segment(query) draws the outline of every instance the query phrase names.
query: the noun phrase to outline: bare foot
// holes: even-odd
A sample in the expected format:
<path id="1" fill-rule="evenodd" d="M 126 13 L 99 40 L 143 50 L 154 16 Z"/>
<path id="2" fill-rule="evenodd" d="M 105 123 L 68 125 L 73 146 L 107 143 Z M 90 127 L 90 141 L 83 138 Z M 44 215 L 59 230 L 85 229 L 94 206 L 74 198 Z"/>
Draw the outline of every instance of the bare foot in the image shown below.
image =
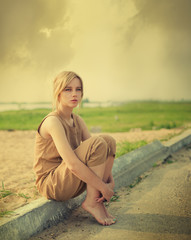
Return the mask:
<path id="1" fill-rule="evenodd" d="M 82 204 L 82 208 L 91 214 L 97 221 L 99 223 L 102 225 L 110 225 L 116 222 L 114 221 L 112 221 L 114 220 L 110 218 L 106 216 L 106 215 L 103 204 L 102 203 L 98 203 L 96 202 L 92 204 L 89 203 L 85 200 Z"/>
<path id="2" fill-rule="evenodd" d="M 102 202 L 103 206 L 106 216 L 114 221 L 115 224 L 116 220 L 110 213 L 109 214 L 104 204 Z"/>

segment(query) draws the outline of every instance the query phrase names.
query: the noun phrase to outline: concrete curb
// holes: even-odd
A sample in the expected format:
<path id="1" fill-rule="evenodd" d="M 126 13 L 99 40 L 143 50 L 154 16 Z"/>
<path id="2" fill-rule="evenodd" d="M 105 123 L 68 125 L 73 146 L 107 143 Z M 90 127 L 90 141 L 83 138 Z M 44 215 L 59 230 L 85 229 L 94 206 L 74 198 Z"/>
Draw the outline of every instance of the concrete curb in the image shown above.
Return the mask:
<path id="1" fill-rule="evenodd" d="M 139 176 L 152 167 L 154 163 L 167 157 L 168 157 L 169 153 L 168 147 L 163 146 L 160 141 L 156 140 L 154 142 L 142 147 L 122 156 L 115 160 L 114 166 L 113 169 L 113 174 L 115 182 L 115 188 L 117 189 L 121 187 L 122 186 L 128 186 Z"/>
<path id="2" fill-rule="evenodd" d="M 167 147 L 168 147 L 170 153 L 176 152 L 177 151 L 187 145 L 191 143 L 191 129 L 190 129 L 186 131 L 180 135 L 177 136 L 171 139 L 167 142 L 163 145 Z"/>
<path id="3" fill-rule="evenodd" d="M 85 196 L 85 193 L 80 196 L 74 199 L 64 202 L 59 202 L 47 200 L 44 198 L 39 199 L 21 208 L 17 209 L 11 217 L 5 217 L 1 220 L 0 225 L 0 239 L 7 240 L 24 240 L 29 239 L 32 235 L 36 234 L 46 228 L 51 226 L 68 217 L 73 209 L 80 206 Z M 170 140 L 165 144 L 161 144 L 161 142 L 157 140 L 145 146 L 135 150 L 116 159 L 114 165 L 113 170 L 113 174 L 116 184 L 115 190 L 123 186 L 127 186 L 131 184 L 135 179 L 153 166 L 153 164 L 159 160 L 162 160 L 166 158 L 172 153 L 191 143 L 191 129 L 182 134 Z"/>

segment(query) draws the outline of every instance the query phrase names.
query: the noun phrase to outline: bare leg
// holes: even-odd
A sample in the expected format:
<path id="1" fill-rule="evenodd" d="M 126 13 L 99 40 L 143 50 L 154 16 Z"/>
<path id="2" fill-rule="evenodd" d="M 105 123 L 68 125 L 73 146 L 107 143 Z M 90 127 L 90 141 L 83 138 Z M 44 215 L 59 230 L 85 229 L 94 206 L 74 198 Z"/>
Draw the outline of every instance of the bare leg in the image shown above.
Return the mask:
<path id="1" fill-rule="evenodd" d="M 105 206 L 101 203 L 96 202 L 96 198 L 98 198 L 100 194 L 100 192 L 96 189 L 87 184 L 87 193 L 85 201 L 82 203 L 82 207 L 92 215 L 93 215 L 98 222 L 103 225 L 110 225 L 114 223 L 113 219 L 112 219 L 106 215 L 105 208 Z M 102 179 L 103 179 L 104 174 L 105 170 L 105 163 L 94 167 L 91 167 L 91 170 L 98 176 Z"/>
<path id="2" fill-rule="evenodd" d="M 107 183 L 109 178 L 111 174 L 114 161 L 114 157 L 113 156 L 109 156 L 106 162 L 105 173 L 104 171 L 103 181 Z M 104 203 L 103 205 L 106 216 L 114 221 L 115 221 L 115 218 L 109 213 L 108 212 L 106 209 Z"/>
<path id="3" fill-rule="evenodd" d="M 108 179 L 112 171 L 112 169 L 114 161 L 114 157 L 113 156 L 109 156 L 107 159 L 104 173 L 103 177 L 103 181 L 106 182 L 108 182 Z"/>

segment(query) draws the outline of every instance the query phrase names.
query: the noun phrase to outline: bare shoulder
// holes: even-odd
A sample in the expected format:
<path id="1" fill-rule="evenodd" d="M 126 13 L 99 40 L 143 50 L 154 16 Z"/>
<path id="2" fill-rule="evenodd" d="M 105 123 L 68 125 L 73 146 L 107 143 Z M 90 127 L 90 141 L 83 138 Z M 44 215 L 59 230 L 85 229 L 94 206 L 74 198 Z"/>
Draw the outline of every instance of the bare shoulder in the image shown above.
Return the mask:
<path id="1" fill-rule="evenodd" d="M 40 135 L 44 138 L 47 139 L 51 138 L 51 131 L 52 133 L 53 129 L 60 128 L 61 124 L 60 120 L 55 116 L 50 116 L 46 118 L 43 122 L 39 130 Z"/>

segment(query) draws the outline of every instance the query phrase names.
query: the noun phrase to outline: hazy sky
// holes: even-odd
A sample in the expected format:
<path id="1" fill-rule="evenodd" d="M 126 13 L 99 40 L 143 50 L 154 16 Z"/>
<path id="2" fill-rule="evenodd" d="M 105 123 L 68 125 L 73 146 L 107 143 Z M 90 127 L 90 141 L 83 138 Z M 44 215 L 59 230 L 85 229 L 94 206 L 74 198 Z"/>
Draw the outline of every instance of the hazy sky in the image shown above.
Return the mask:
<path id="1" fill-rule="evenodd" d="M 0 101 L 52 101 L 52 82 L 55 76 L 62 70 L 71 70 L 76 72 L 84 79 L 85 91 L 85 98 L 92 100 L 105 101 L 110 100 L 117 101 L 147 99 L 172 100 L 191 99 L 191 0 L 185 0 L 56 0 L 0 0 Z"/>

